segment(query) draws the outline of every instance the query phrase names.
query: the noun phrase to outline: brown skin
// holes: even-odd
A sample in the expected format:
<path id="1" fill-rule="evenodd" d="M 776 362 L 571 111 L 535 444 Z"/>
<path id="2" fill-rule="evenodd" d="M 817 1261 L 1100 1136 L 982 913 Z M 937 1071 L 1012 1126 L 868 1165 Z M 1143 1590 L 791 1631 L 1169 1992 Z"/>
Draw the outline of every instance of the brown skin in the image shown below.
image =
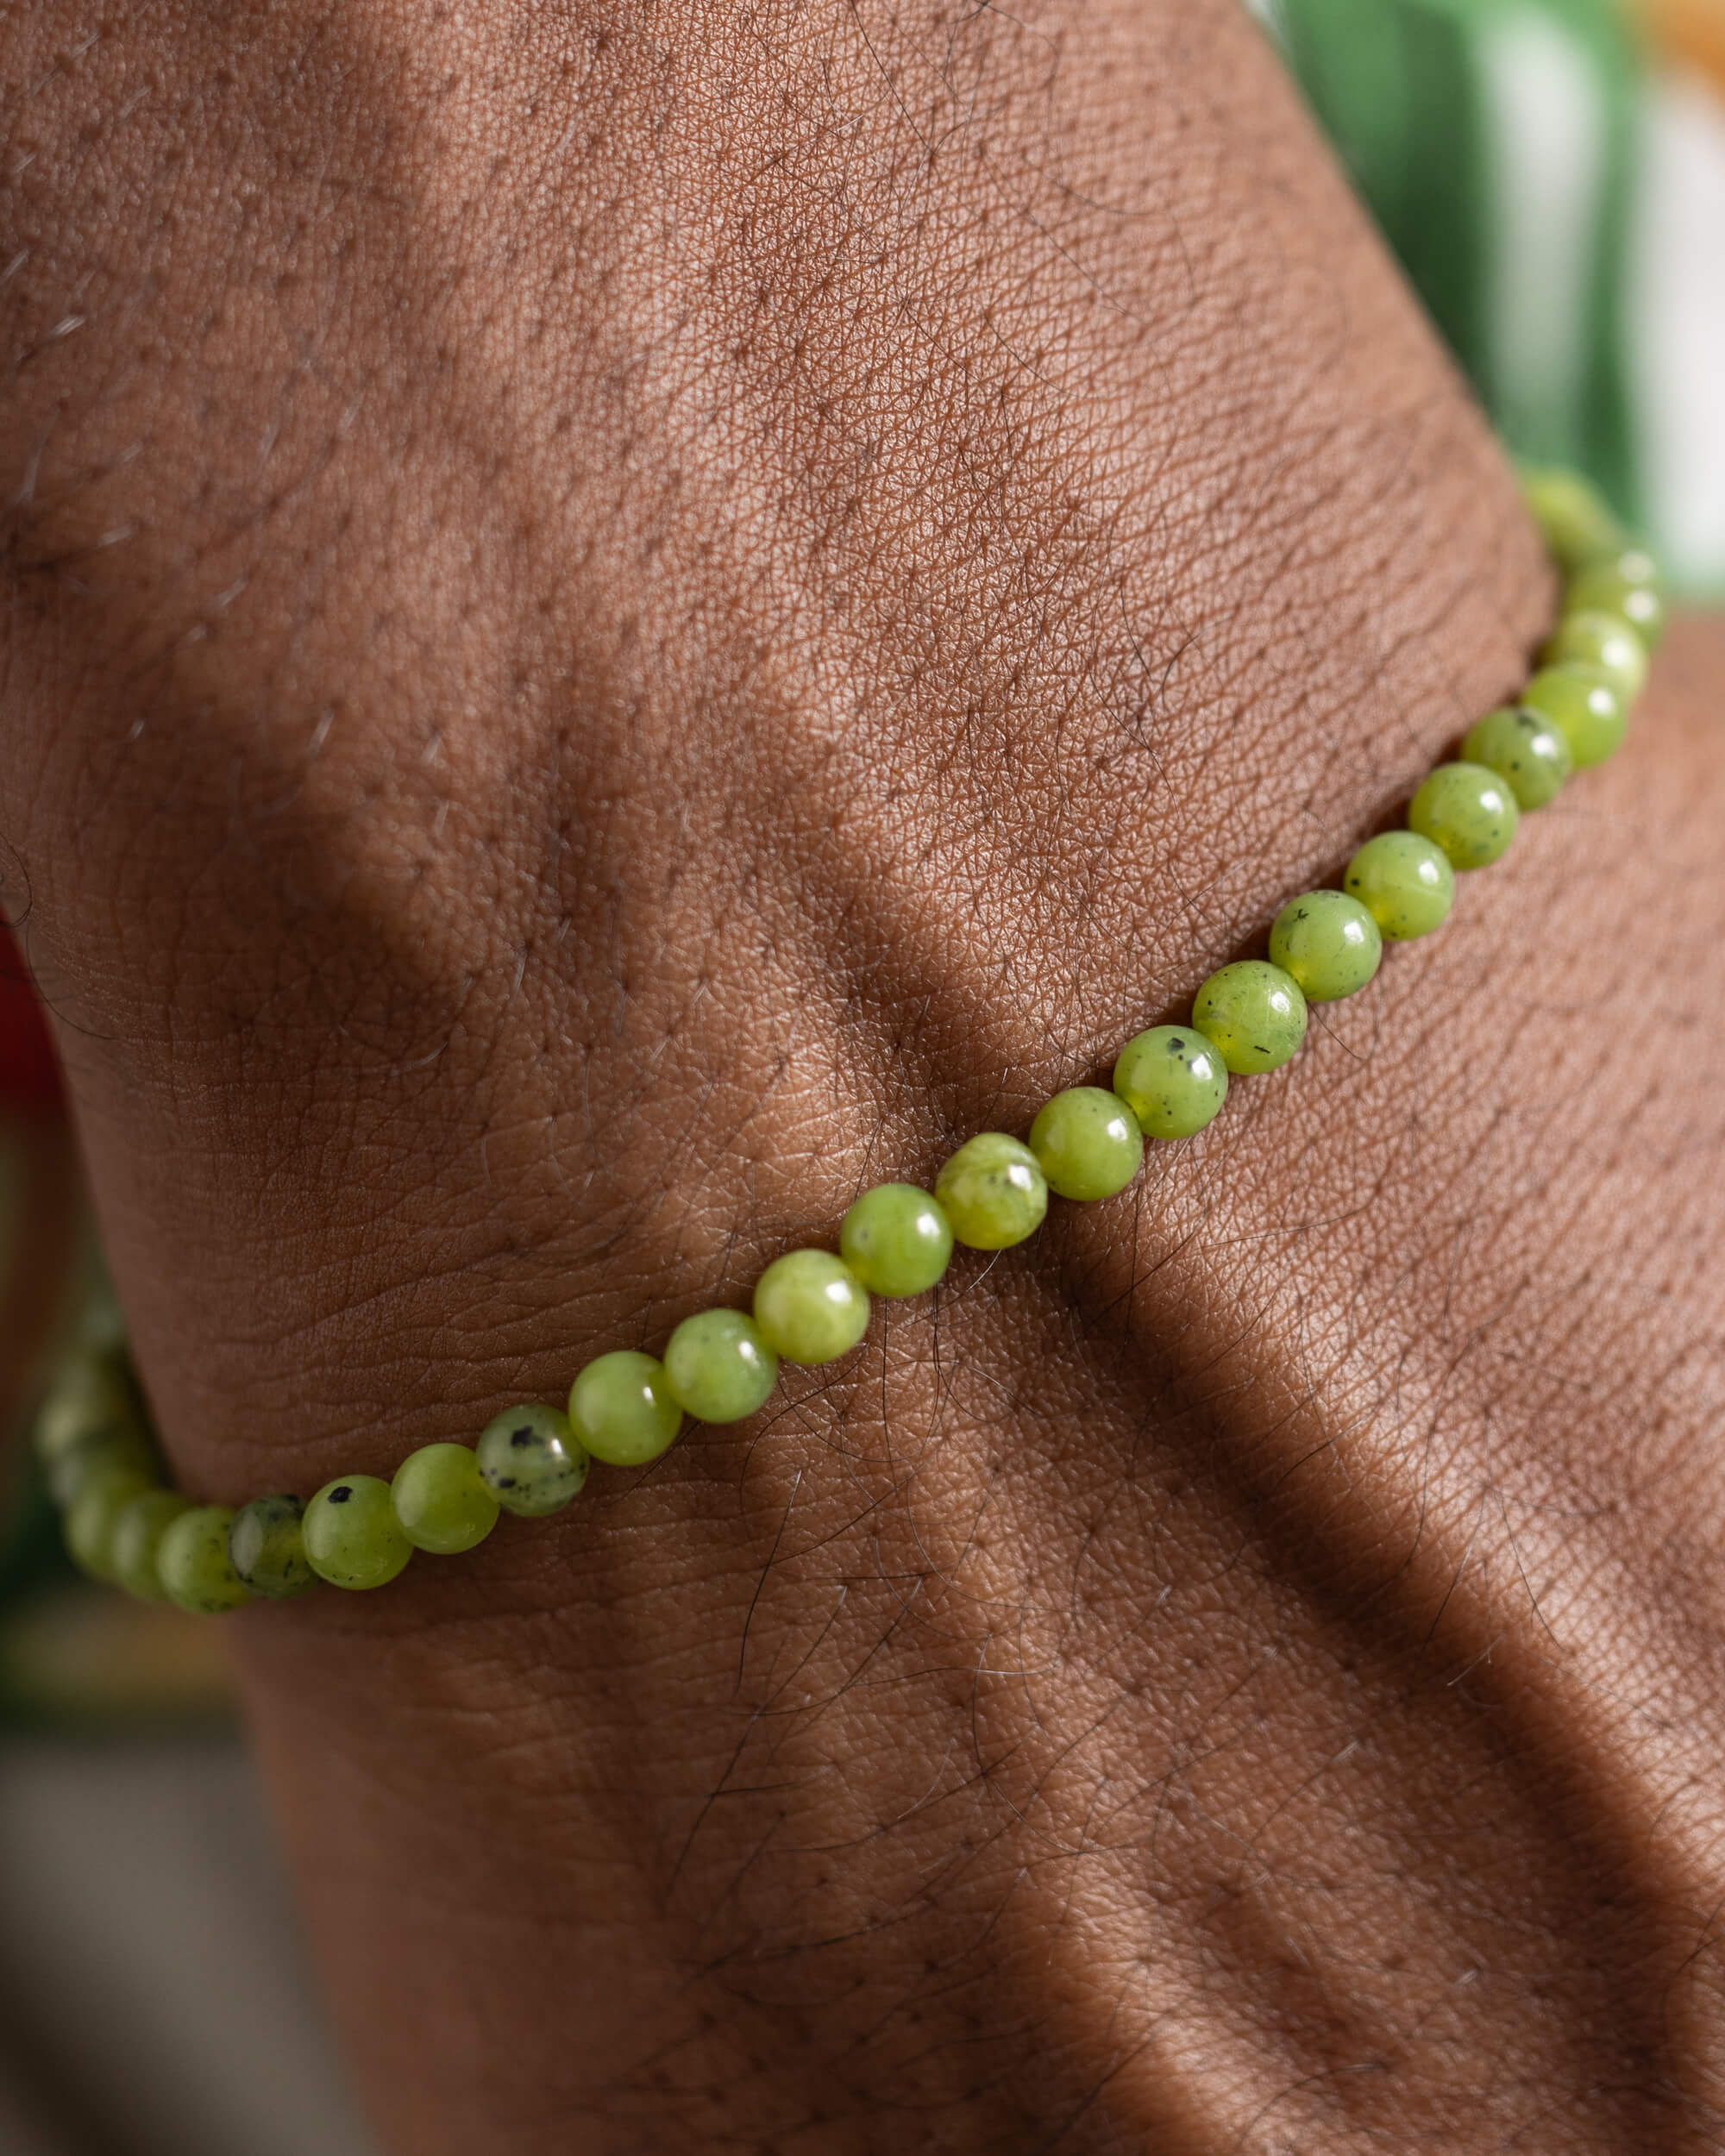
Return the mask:
<path id="1" fill-rule="evenodd" d="M 0 1278 L 0 1431 L 12 1432 L 33 1407 L 43 1359 L 65 1321 L 68 1290 L 74 1279 L 83 1209 L 76 1150 L 61 1109 L 45 1101 L 34 1107 L 0 1114 L 0 1151 L 9 1179 L 7 1202 L 12 1216 L 7 1224 L 3 1280 Z"/>
<path id="2" fill-rule="evenodd" d="M 0 10 L 0 200 L 5 893 L 50 995 L 140 1358 L 188 1489 L 221 1501 L 394 1463 L 724 1300 L 881 1176 L 930 1177 L 952 1144 L 1087 1079 L 1346 856 L 1526 666 L 1553 591 L 1502 460 L 1245 21 L 1219 0 L 1129 0 L 944 15 L 925 1 L 701 9 L 131 0 L 106 16 L 34 0 Z M 1694 623 L 1672 633 L 1628 751 L 1537 818 L 1433 943 L 1392 953 L 1377 985 L 1118 1201 L 1056 1209 L 1035 1242 L 877 1316 L 865 1349 L 637 1475 L 598 1470 L 580 1507 L 364 1598 L 327 1592 L 235 1621 L 253 1720 L 354 2067 L 388 2147 L 416 2156 L 867 2152 L 1703 2151 L 1725 2128 L 1718 1762 L 1725 1749 L 1719 1177 L 1723 636 Z"/>

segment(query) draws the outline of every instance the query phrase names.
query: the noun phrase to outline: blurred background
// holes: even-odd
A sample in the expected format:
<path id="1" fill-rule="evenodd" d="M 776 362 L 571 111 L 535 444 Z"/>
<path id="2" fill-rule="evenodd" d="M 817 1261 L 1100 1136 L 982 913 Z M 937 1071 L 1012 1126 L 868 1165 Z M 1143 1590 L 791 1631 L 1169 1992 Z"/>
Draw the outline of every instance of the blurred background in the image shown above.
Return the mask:
<path id="1" fill-rule="evenodd" d="M 14 1434 L 0 1451 L 0 2156 L 368 2156 L 303 1965 L 273 1837 L 235 1724 L 221 1626 L 89 1585 L 72 1568 L 25 1436 L 38 1394 L 100 1273 L 40 1006 L 16 947 L 0 930 L 0 1416 Z"/>
<path id="2" fill-rule="evenodd" d="M 1353 181 L 1511 450 L 1526 462 L 1567 464 L 1587 473 L 1660 556 L 1678 589 L 1697 598 L 1725 596 L 1725 0 L 1252 0 Z"/>
<path id="3" fill-rule="evenodd" d="M 1361 194 L 1504 437 L 1520 458 L 1578 466 L 1649 540 L 1690 598 L 1725 599 L 1725 0 L 1251 0 Z M 0 1446 L 0 2156 L 367 2156 L 368 2144 L 344 2090 L 303 1965 L 271 1830 L 235 1726 L 221 1627 L 87 1586 L 69 1565 L 26 1443 Z M 0 1428 L 22 1431 L 98 1266 L 53 1059 L 26 965 L 0 931 Z"/>

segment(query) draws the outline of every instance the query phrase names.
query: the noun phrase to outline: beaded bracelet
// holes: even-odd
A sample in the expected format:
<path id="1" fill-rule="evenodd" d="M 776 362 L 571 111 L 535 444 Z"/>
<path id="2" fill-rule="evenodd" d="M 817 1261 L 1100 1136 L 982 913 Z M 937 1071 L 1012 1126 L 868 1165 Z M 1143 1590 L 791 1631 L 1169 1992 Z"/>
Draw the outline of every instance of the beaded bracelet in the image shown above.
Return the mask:
<path id="1" fill-rule="evenodd" d="M 638 1468 L 668 1451 L 685 1420 L 735 1423 L 757 1412 L 775 1388 L 780 1363 L 827 1364 L 855 1348 L 869 1326 L 871 1296 L 906 1297 L 931 1289 L 945 1273 L 955 1244 L 994 1251 L 1023 1242 L 1043 1221 L 1050 1195 L 1088 1201 L 1120 1193 L 1139 1170 L 1145 1139 L 1179 1140 L 1202 1130 L 1222 1106 L 1232 1077 L 1276 1069 L 1302 1046 L 1310 1005 L 1353 995 L 1377 974 L 1385 940 L 1410 941 L 1438 928 L 1451 912 L 1456 874 L 1496 862 L 1513 841 L 1521 815 L 1551 802 L 1571 774 L 1615 752 L 1665 619 L 1659 573 L 1584 479 L 1559 470 L 1523 473 L 1524 492 L 1565 586 L 1561 617 L 1519 700 L 1485 715 L 1414 793 L 1403 828 L 1369 838 L 1348 862 L 1339 890 L 1311 890 L 1284 906 L 1269 933 L 1269 958 L 1224 964 L 1196 992 L 1189 1025 L 1151 1027 L 1126 1044 L 1108 1089 L 1082 1085 L 1058 1093 L 1036 1115 L 1026 1143 L 998 1131 L 973 1136 L 941 1168 L 932 1194 L 899 1181 L 866 1190 L 843 1218 L 837 1251 L 798 1249 L 770 1263 L 756 1287 L 751 1312 L 709 1308 L 678 1325 L 661 1359 L 628 1350 L 600 1354 L 575 1376 L 565 1410 L 528 1403 L 496 1417 L 474 1446 L 436 1442 L 412 1452 L 389 1482 L 367 1474 L 337 1477 L 310 1499 L 266 1495 L 235 1510 L 195 1504 L 167 1485 L 147 1411 L 112 1299 L 98 1297 L 49 1388 L 35 1424 L 35 1449 L 78 1564 L 138 1596 L 213 1615 L 255 1598 L 285 1599 L 323 1580 L 346 1589 L 374 1589 L 397 1577 L 417 1551 L 451 1556 L 481 1543 L 504 1511 L 534 1519 L 562 1511 L 583 1489 L 592 1460 Z"/>

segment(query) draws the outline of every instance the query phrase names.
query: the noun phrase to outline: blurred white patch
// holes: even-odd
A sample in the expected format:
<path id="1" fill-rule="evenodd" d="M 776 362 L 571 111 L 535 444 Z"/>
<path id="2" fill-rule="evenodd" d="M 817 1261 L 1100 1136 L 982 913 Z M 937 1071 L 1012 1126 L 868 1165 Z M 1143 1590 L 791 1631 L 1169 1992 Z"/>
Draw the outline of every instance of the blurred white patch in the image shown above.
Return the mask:
<path id="1" fill-rule="evenodd" d="M 1628 289 L 1631 355 L 1640 448 L 1652 531 L 1678 581 L 1725 596 L 1725 103 L 1702 78 L 1672 74 L 1655 78 L 1650 96 L 1641 185 L 1636 209 Z"/>
<path id="2" fill-rule="evenodd" d="M 1530 9 L 1509 11 L 1482 24 L 1478 47 L 1482 95 L 1496 217 L 1488 293 L 1494 403 L 1512 439 L 1568 438 L 1576 428 L 1588 332 L 1589 285 L 1604 172 L 1605 119 L 1602 91 L 1583 50 L 1549 16 Z"/>

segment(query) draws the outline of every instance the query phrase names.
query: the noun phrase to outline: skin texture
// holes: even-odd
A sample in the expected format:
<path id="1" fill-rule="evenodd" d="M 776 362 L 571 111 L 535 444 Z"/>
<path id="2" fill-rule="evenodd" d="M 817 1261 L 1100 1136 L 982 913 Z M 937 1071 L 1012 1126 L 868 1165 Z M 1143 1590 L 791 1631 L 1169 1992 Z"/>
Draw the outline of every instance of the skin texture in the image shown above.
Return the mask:
<path id="1" fill-rule="evenodd" d="M 526 1397 L 558 1401 L 586 1355 L 662 1344 L 888 1175 L 923 1181 L 975 1130 L 1015 1130 L 1261 939 L 1287 896 L 1331 877 L 1473 720 L 1522 682 L 1555 593 L 1503 463 L 1243 16 L 1213 0 L 943 12 L 926 3 L 686 8 L 13 3 L 0 9 L 3 891 L 49 998 L 139 1357 L 189 1494 L 215 1503 L 375 1472 Z M 864 1348 L 635 1474 L 598 1470 L 578 1506 L 362 1597 L 322 1591 L 232 1620 L 259 1744 L 351 2060 L 386 2147 L 414 2156 L 865 2152 L 1706 2151 L 1725 2129 L 1719 1771 L 1725 1728 L 1720 1400 L 1721 635 L 1678 622 L 1622 757 L 1578 780 L 1371 986 L 1132 1188 L 993 1259 L 963 1251 L 930 1299 L 878 1307 Z"/>

